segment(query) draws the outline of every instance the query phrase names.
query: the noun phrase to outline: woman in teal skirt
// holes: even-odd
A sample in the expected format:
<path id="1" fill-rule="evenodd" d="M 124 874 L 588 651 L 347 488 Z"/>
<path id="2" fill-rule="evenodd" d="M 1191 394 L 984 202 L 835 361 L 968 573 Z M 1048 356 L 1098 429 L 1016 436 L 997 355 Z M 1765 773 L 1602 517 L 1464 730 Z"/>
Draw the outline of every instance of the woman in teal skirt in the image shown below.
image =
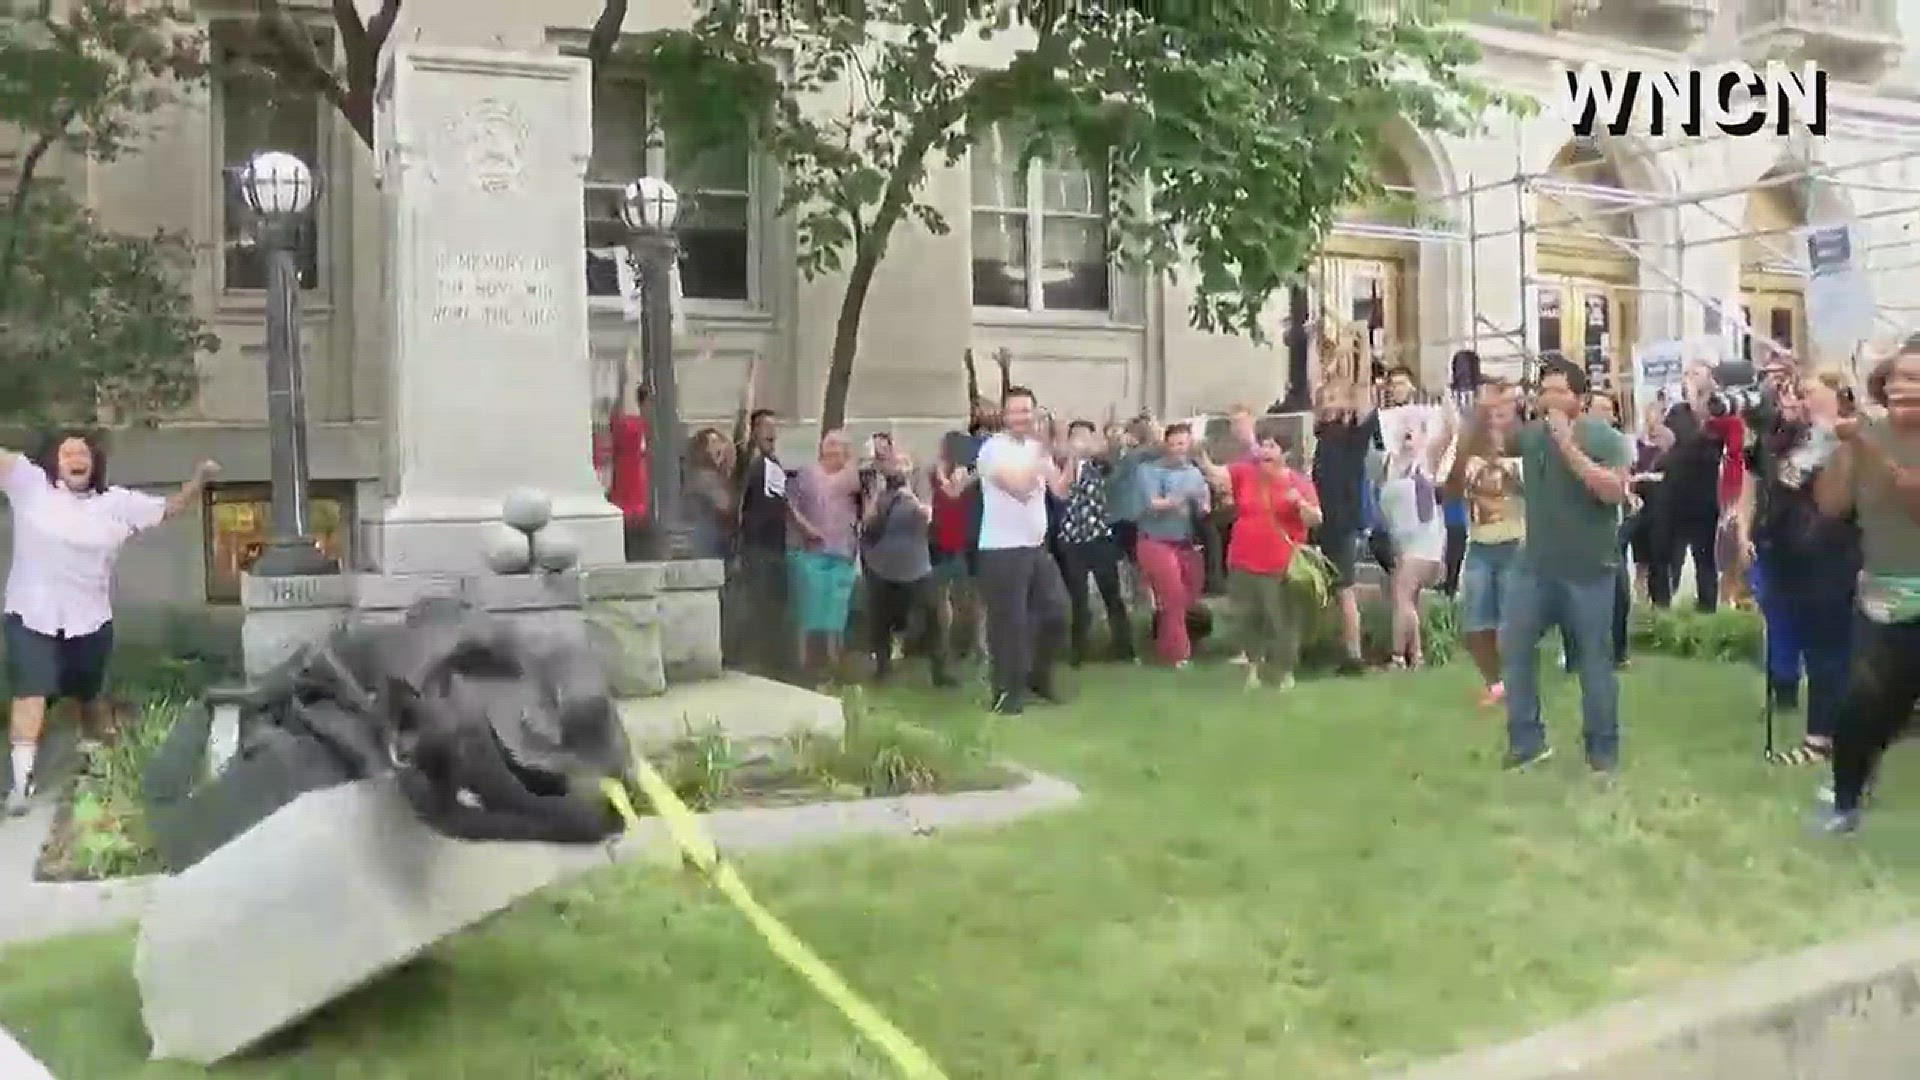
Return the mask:
<path id="1" fill-rule="evenodd" d="M 856 573 L 860 478 L 843 431 L 833 430 L 822 436 L 816 461 L 798 468 L 787 490 L 790 513 L 788 556 L 792 603 L 801 636 L 803 668 L 816 678 L 827 678 L 838 671 Z"/>

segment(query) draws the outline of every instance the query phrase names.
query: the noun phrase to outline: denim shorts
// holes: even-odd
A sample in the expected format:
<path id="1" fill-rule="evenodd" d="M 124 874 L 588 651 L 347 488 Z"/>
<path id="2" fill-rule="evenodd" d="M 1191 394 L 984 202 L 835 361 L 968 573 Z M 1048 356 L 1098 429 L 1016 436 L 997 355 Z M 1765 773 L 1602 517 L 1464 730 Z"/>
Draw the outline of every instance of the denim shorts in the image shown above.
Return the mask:
<path id="1" fill-rule="evenodd" d="M 113 627 L 111 621 L 89 634 L 74 636 L 42 634 L 26 627 L 18 614 L 7 614 L 4 621 L 6 668 L 10 691 L 14 698 L 68 699 L 88 703 L 101 695 L 113 647 Z"/>
<path id="2" fill-rule="evenodd" d="M 1498 630 L 1521 544 L 1516 540 L 1502 543 L 1488 544 L 1469 542 L 1460 574 L 1459 593 L 1461 629 L 1469 633 Z"/>

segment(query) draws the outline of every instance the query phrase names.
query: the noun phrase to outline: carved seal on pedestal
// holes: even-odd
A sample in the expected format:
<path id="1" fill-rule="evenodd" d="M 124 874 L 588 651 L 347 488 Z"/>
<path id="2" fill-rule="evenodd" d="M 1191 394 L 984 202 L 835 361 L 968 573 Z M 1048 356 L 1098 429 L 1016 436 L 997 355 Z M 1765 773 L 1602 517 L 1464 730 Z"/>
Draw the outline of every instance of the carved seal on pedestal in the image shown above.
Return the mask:
<path id="1" fill-rule="evenodd" d="M 441 154 L 436 155 L 437 179 L 488 194 L 506 194 L 521 190 L 527 171 L 527 156 L 532 127 L 519 107 L 496 98 L 483 98 L 449 121 L 445 128 Z"/>

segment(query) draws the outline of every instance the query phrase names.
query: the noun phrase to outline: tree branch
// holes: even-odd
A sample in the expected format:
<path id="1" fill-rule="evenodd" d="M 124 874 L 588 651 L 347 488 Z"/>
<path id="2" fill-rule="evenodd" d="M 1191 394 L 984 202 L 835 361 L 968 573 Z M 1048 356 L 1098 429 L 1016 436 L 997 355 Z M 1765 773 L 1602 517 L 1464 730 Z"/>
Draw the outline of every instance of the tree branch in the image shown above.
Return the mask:
<path id="1" fill-rule="evenodd" d="M 628 0 L 604 0 L 603 10 L 596 21 L 588 41 L 587 56 L 596 75 L 612 54 L 621 34 L 629 5 Z"/>
<path id="2" fill-rule="evenodd" d="M 341 110 L 368 148 L 372 149 L 373 137 L 374 102 L 377 90 L 379 57 L 400 13 L 401 0 L 384 0 L 370 23 L 362 25 L 354 0 L 333 0 L 335 18 L 341 34 L 341 50 L 346 66 L 345 104 Z"/>
<path id="3" fill-rule="evenodd" d="M 364 143 L 372 148 L 372 121 L 370 105 L 363 115 L 357 115 L 348 89 L 342 86 L 329 65 L 320 58 L 308 29 L 287 14 L 279 0 L 260 0 L 259 25 L 275 52 L 274 73 L 301 87 L 318 93 L 347 120 Z M 342 1 L 351 10 L 351 0 L 336 0 L 336 19 Z M 355 28 L 360 27 L 356 11 L 352 20 Z M 347 31 L 343 30 L 343 49 Z"/>
<path id="4" fill-rule="evenodd" d="M 11 290 L 13 267 L 18 255 L 20 235 L 25 229 L 24 221 L 30 185 L 38 168 L 45 156 L 78 115 L 78 109 L 68 109 L 52 130 L 41 132 L 23 155 L 17 173 L 15 189 L 10 200 L 4 250 L 0 250 L 0 308 L 5 308 L 5 299 Z"/>

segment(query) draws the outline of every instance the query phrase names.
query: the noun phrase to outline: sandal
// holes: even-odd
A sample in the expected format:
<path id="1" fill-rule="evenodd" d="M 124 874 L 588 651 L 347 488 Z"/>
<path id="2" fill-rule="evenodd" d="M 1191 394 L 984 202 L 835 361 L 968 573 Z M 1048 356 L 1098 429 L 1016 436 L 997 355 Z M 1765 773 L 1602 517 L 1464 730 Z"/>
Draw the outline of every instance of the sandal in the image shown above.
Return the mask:
<path id="1" fill-rule="evenodd" d="M 1808 739 L 1792 749 L 1780 753 L 1777 759 L 1781 764 L 1791 766 L 1806 766 L 1830 760 L 1832 749 L 1830 744 L 1815 741 Z"/>

